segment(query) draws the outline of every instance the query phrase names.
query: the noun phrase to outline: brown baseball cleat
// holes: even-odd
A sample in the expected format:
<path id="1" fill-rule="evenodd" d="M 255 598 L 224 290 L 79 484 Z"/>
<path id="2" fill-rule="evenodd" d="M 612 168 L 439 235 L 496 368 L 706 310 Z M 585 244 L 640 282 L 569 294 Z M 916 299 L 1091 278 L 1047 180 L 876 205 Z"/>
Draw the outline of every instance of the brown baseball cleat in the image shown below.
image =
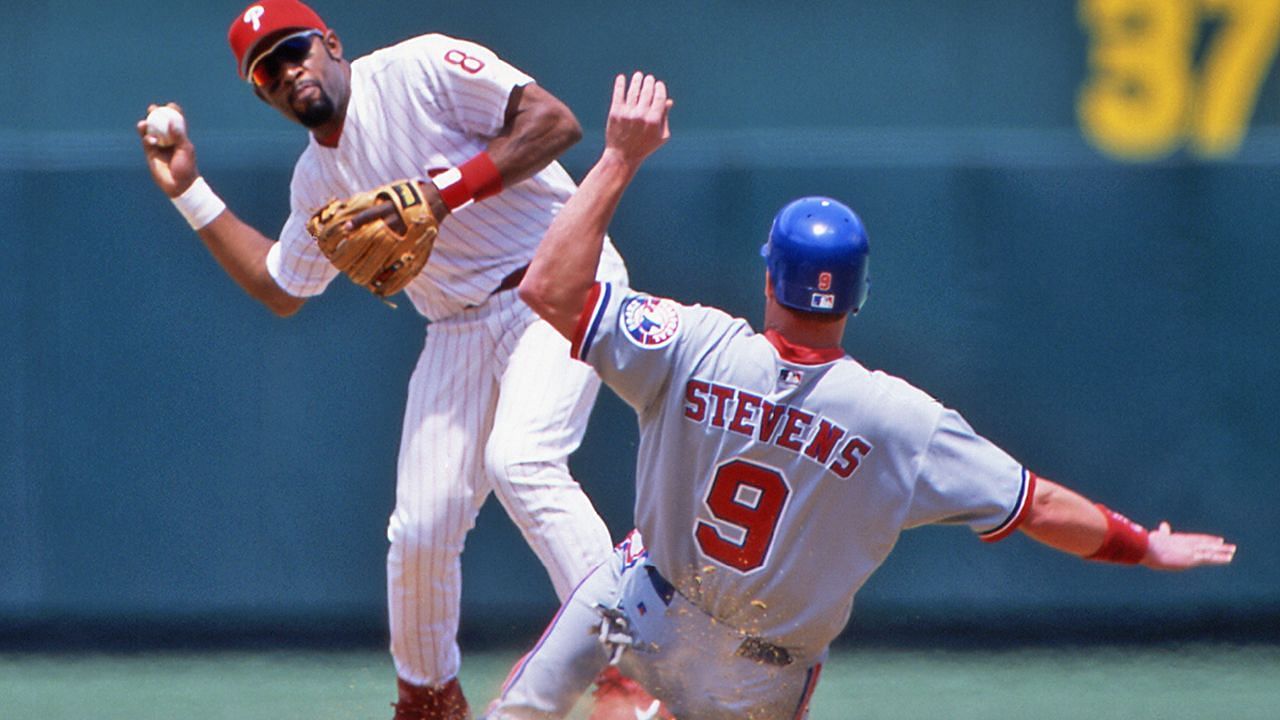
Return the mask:
<path id="1" fill-rule="evenodd" d="M 595 703 L 589 720 L 676 720 L 662 704 L 652 696 L 637 682 L 621 674 L 616 667 L 611 666 L 601 673 L 596 680 L 596 689 L 592 692 Z"/>
<path id="2" fill-rule="evenodd" d="M 439 687 L 417 686 L 397 677 L 399 700 L 392 705 L 395 709 L 393 720 L 470 720 L 469 708 L 457 677 Z"/>

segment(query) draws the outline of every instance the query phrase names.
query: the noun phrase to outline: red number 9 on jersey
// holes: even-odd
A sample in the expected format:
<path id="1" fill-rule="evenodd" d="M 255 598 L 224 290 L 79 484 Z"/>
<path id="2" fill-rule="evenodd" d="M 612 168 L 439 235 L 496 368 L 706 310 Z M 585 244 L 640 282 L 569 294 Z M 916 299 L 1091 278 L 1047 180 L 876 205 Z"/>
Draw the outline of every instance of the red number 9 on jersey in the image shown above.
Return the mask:
<path id="1" fill-rule="evenodd" d="M 741 540 L 728 539 L 715 525 L 699 520 L 695 529 L 695 538 L 705 555 L 745 573 L 761 567 L 765 562 L 790 491 L 780 472 L 742 460 L 734 460 L 718 468 L 705 500 L 706 505 L 716 519 L 736 527 Z"/>

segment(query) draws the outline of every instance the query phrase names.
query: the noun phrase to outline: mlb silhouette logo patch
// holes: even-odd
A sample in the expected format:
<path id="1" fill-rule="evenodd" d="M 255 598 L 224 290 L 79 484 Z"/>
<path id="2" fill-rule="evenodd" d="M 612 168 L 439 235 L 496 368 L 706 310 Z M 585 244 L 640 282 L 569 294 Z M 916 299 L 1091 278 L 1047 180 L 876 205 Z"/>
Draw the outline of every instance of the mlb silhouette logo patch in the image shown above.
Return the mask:
<path id="1" fill-rule="evenodd" d="M 643 348 L 652 349 L 664 347 L 674 340 L 679 330 L 679 305 L 671 300 L 646 296 L 636 296 L 627 300 L 622 308 L 620 316 L 620 325 L 626 336 L 631 342 Z"/>
<path id="2" fill-rule="evenodd" d="M 799 386 L 803 381 L 804 376 L 803 372 L 787 368 L 782 368 L 779 373 L 778 384 L 783 387 L 793 388 Z"/>
<path id="3" fill-rule="evenodd" d="M 834 295 L 826 293 L 812 293 L 810 305 L 813 309 L 830 309 L 834 308 Z"/>

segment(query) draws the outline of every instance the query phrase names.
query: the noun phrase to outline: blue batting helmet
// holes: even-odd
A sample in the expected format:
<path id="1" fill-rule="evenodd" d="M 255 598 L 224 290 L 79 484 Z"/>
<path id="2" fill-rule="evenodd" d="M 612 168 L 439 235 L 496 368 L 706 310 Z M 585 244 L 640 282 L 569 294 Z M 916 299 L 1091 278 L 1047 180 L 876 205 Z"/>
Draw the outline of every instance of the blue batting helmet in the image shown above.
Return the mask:
<path id="1" fill-rule="evenodd" d="M 847 206 L 831 198 L 814 196 L 797 199 L 783 207 L 774 218 L 768 241 L 760 251 L 766 261 L 775 297 L 779 304 L 800 311 L 829 315 L 857 313 L 864 303 L 868 293 L 869 242 L 860 218 Z"/>

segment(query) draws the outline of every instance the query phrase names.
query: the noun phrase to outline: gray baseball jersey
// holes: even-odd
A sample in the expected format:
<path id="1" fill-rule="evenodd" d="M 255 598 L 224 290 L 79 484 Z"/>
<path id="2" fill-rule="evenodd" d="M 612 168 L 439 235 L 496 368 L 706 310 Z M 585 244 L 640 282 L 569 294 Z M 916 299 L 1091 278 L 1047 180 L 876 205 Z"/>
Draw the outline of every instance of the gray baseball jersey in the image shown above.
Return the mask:
<path id="1" fill-rule="evenodd" d="M 986 540 L 996 540 L 1012 532 L 1029 506 L 1035 478 L 1001 449 L 977 434 L 960 415 L 899 378 L 866 368 L 839 350 L 822 351 L 793 346 L 775 332 L 755 333 L 746 322 L 713 308 L 683 305 L 602 282 L 596 286 L 581 319 L 572 350 L 638 413 L 640 438 L 637 466 L 636 524 L 649 547 L 650 561 L 681 594 L 716 620 L 787 649 L 797 659 L 819 657 L 848 622 L 855 592 L 885 559 L 903 529 L 933 523 L 966 523 Z"/>

